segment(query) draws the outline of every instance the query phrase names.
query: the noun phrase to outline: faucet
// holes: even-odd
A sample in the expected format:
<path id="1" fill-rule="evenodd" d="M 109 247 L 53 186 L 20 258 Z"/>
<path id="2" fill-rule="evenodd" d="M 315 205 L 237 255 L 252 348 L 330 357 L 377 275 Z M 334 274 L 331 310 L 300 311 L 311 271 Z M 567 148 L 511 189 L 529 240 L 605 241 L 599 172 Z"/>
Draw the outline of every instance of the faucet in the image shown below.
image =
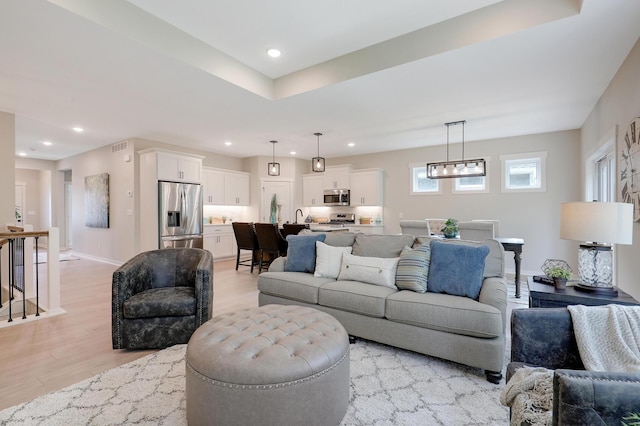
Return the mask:
<path id="1" fill-rule="evenodd" d="M 302 218 L 304 217 L 303 213 L 301 209 L 297 209 L 295 213 L 295 222 L 297 225 L 298 221 L 298 213 L 299 211 Z"/>

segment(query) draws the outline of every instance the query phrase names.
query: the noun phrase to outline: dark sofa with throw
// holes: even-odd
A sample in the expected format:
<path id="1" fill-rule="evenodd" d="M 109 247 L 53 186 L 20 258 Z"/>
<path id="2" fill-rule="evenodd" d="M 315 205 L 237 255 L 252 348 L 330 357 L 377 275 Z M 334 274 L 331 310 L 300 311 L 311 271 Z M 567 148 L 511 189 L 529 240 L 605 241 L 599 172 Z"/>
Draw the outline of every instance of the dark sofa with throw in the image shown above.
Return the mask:
<path id="1" fill-rule="evenodd" d="M 529 309 L 513 310 L 511 320 L 511 333 L 512 337 L 511 360 L 507 369 L 507 381 L 514 374 L 515 370 L 523 365 L 539 366 L 555 370 L 553 382 L 553 424 L 615 425 L 628 424 L 638 424 L 626 419 L 634 413 L 640 414 L 640 373 L 604 372 L 585 371 L 579 354 L 570 313 L 566 308 L 535 308 Z"/>
<path id="2" fill-rule="evenodd" d="M 212 317 L 213 287 L 213 258 L 209 251 L 193 248 L 170 248 L 140 253 L 121 266 L 112 275 L 112 337 L 114 349 L 136 349 L 163 348 L 178 344 L 186 343 L 197 328 Z"/>

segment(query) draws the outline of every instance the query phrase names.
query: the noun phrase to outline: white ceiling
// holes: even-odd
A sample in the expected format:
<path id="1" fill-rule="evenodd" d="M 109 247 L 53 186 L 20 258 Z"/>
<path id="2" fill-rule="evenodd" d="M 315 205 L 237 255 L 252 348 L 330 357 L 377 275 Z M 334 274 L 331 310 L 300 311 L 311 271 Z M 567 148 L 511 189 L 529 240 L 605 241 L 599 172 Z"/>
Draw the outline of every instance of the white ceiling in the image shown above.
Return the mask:
<path id="1" fill-rule="evenodd" d="M 23 0 L 0 2 L 0 109 L 16 115 L 16 153 L 25 152 L 28 157 L 55 160 L 135 136 L 240 157 L 271 156 L 271 140 L 279 140 L 275 156 L 284 156 L 294 149 L 302 159 L 316 154 L 316 131 L 322 132 L 320 155 L 332 157 L 441 144 L 446 141 L 446 121 L 466 120 L 465 141 L 580 128 L 640 34 L 640 0 L 348 0 L 328 0 L 313 3 L 296 0 L 191 0 L 182 3 L 171 0 Z M 284 52 L 280 59 L 269 58 L 264 50 L 275 46 Z M 71 131 L 73 125 L 87 129 L 81 135 Z M 45 139 L 54 143 L 49 148 L 41 144 Z M 452 143 L 460 138 L 452 131 Z"/>

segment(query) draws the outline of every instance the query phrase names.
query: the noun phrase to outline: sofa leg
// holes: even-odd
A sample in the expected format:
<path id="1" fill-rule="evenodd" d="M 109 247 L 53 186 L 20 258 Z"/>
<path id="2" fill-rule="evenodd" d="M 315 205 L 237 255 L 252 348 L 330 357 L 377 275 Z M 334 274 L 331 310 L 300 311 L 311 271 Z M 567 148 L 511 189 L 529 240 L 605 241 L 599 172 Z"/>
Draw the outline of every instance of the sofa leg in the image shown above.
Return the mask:
<path id="1" fill-rule="evenodd" d="M 357 340 L 357 337 L 352 335 L 349 335 L 349 343 L 351 344 L 355 344 Z"/>
<path id="2" fill-rule="evenodd" d="M 499 384 L 502 379 L 502 375 L 501 372 L 494 372 L 487 370 L 485 370 L 486 377 L 488 382 L 495 384 Z"/>

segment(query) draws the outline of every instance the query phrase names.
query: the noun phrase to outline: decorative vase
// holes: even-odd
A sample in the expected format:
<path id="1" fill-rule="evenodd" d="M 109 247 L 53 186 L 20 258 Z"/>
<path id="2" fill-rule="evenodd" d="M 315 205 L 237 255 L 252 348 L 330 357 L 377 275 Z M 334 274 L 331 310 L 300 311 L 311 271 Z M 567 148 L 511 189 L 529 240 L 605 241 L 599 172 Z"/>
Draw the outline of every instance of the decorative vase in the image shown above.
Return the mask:
<path id="1" fill-rule="evenodd" d="M 457 231 L 443 231 L 443 236 L 446 238 L 455 238 L 457 235 Z"/>
<path id="2" fill-rule="evenodd" d="M 566 288 L 567 279 L 559 278 L 555 277 L 553 278 L 554 284 L 554 288 L 557 290 L 565 290 Z"/>

